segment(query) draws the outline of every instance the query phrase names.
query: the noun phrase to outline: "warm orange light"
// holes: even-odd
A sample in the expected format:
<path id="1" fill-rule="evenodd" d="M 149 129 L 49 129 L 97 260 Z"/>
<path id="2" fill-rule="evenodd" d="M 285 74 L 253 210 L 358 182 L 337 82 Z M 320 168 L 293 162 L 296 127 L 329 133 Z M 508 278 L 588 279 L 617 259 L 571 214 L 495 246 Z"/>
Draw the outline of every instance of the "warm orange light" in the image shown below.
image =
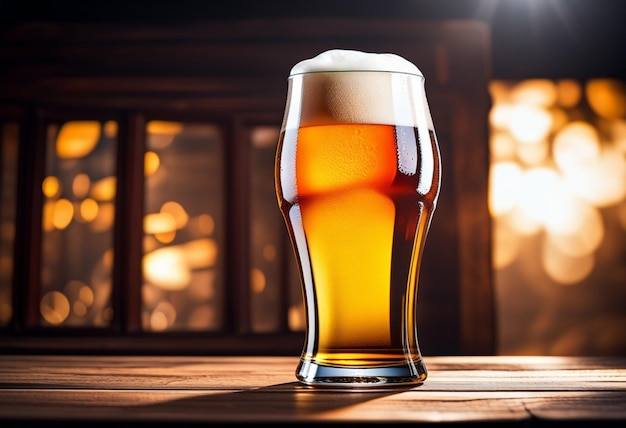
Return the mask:
<path id="1" fill-rule="evenodd" d="M 88 194 L 91 182 L 89 177 L 86 173 L 77 174 L 72 182 L 72 190 L 74 194 L 77 198 L 84 198 Z"/>
<path id="2" fill-rule="evenodd" d="M 160 163 L 160 158 L 157 153 L 151 151 L 147 151 L 144 156 L 144 175 L 147 177 L 152 176 L 159 169 Z"/>
<path id="3" fill-rule="evenodd" d="M 594 255 L 590 254 L 578 257 L 573 257 L 564 253 L 549 240 L 544 240 L 544 249 L 541 254 L 542 256 L 542 264 L 547 274 L 556 282 L 562 285 L 571 285 L 579 282 L 589 275 L 595 265 L 595 260 Z"/>
<path id="4" fill-rule="evenodd" d="M 562 192 L 562 180 L 558 173 L 549 168 L 543 167 L 537 167 L 525 171 L 521 178 L 519 189 L 519 204 L 522 210 L 531 218 L 543 225 L 550 217 L 550 211 L 554 208 L 555 204 L 554 197 Z"/>
<path id="5" fill-rule="evenodd" d="M 550 112 L 542 107 L 524 104 L 520 104 L 515 107 L 511 113 L 511 117 L 509 121 L 509 129 L 511 133 L 516 139 L 522 143 L 534 143 L 540 141 L 546 137 L 552 126 L 552 116 Z"/>
<path id="6" fill-rule="evenodd" d="M 56 148 L 57 156 L 61 159 L 81 158 L 91 153 L 98 143 L 100 137 L 101 129 L 100 123 L 96 121 L 72 121 L 64 123 L 61 128 L 57 137 L 56 144 Z"/>
<path id="7" fill-rule="evenodd" d="M 550 146 L 547 140 L 543 139 L 535 142 L 532 144 L 518 144 L 516 153 L 521 162 L 528 166 L 540 166 L 549 159 L 550 151 Z"/>
<path id="8" fill-rule="evenodd" d="M 65 199 L 60 199 L 55 202 L 52 215 L 52 223 L 56 229 L 60 230 L 64 229 L 69 225 L 72 220 L 74 213 L 74 209 L 73 205 L 69 200 Z"/>
<path id="9" fill-rule="evenodd" d="M 508 224 L 519 234 L 523 236 L 531 236 L 536 234 L 542 230 L 543 224 L 537 219 L 530 216 L 520 205 L 516 205 L 514 209 L 506 214 L 502 219 L 504 221 Z"/>
<path id="10" fill-rule="evenodd" d="M 174 220 L 176 229 L 181 229 L 186 226 L 189 219 L 189 217 L 186 211 L 183 206 L 179 203 L 174 201 L 168 201 L 161 206 L 160 212 L 164 214 L 169 214 Z"/>
<path id="11" fill-rule="evenodd" d="M 587 84 L 585 88 L 588 101 L 593 110 L 601 117 L 609 119 L 626 119 L 626 83 L 613 79 L 592 79 Z"/>
<path id="12" fill-rule="evenodd" d="M 107 138 L 112 138 L 116 137 L 118 129 L 118 125 L 116 121 L 106 121 L 103 128 L 105 136 L 109 137 Z"/>
<path id="13" fill-rule="evenodd" d="M 264 127 L 256 126 L 251 134 L 251 142 L 254 147 L 259 148 L 271 148 L 276 146 L 278 141 L 279 135 L 279 128 L 272 126 Z"/>
<path id="14" fill-rule="evenodd" d="M 188 287 L 190 280 L 190 273 L 184 251 L 177 247 L 165 247 L 153 251 L 143 256 L 143 273 L 145 278 L 159 288 L 166 290 L 181 290 Z"/>
<path id="15" fill-rule="evenodd" d="M 44 320 L 50 324 L 55 325 L 60 325 L 66 320 L 70 312 L 70 304 L 66 296 L 62 293 L 58 291 L 52 291 L 43 295 L 40 302 L 40 312 Z"/>
<path id="16" fill-rule="evenodd" d="M 83 220 L 89 222 L 93 221 L 97 217 L 99 209 L 98 203 L 94 199 L 86 198 L 80 204 L 80 215 Z"/>
<path id="17" fill-rule="evenodd" d="M 578 211 L 570 214 L 569 221 L 569 230 L 564 233 L 559 233 L 562 231 L 549 231 L 546 238 L 557 248 L 564 254 L 573 257 L 580 257 L 592 254 L 597 250 L 604 238 L 605 230 L 602 216 L 596 208 L 583 203 L 578 206 Z"/>
<path id="18" fill-rule="evenodd" d="M 146 128 L 147 133 L 148 145 L 151 149 L 155 149 L 164 148 L 170 145 L 173 141 L 175 137 L 183 131 L 183 124 L 179 122 L 161 121 L 149 121 Z"/>
<path id="19" fill-rule="evenodd" d="M 217 243 L 212 239 L 205 238 L 203 239 L 198 239 L 190 241 L 180 246 L 181 250 L 184 252 L 184 256 L 189 267 L 193 269 L 200 269 L 215 266 L 217 262 L 218 250 Z"/>
<path id="20" fill-rule="evenodd" d="M 511 92 L 511 98 L 514 103 L 536 106 L 549 107 L 555 104 L 557 97 L 557 87 L 553 81 L 546 79 L 528 79 L 522 81 L 515 85 Z"/>
<path id="21" fill-rule="evenodd" d="M 253 293 L 259 294 L 263 292 L 265 288 L 266 282 L 265 276 L 263 272 L 259 269 L 253 268 L 250 273 L 250 288 Z"/>
<path id="22" fill-rule="evenodd" d="M 263 248 L 262 253 L 265 260 L 270 262 L 275 260 L 276 256 L 276 249 L 274 245 L 270 244 L 267 244 L 263 246 Z"/>
<path id="23" fill-rule="evenodd" d="M 198 224 L 200 232 L 206 234 L 206 235 L 210 235 L 214 232 L 215 226 L 215 222 L 213 218 L 213 217 L 207 214 L 201 214 L 198 218 Z"/>
<path id="24" fill-rule="evenodd" d="M 183 129 L 183 124 L 179 122 L 165 121 L 161 121 L 153 120 L 148 122 L 147 127 L 147 132 L 151 134 L 179 134 Z"/>
<path id="25" fill-rule="evenodd" d="M 72 304 L 72 312 L 75 316 L 79 317 L 83 317 L 87 314 L 88 310 L 87 306 L 82 302 L 80 301 L 74 301 Z"/>
<path id="26" fill-rule="evenodd" d="M 115 213 L 115 208 L 114 204 L 109 202 L 99 204 L 98 212 L 95 218 L 89 224 L 92 230 L 99 232 L 109 230 L 113 226 Z"/>
<path id="27" fill-rule="evenodd" d="M 615 147 L 620 152 L 626 157 L 626 120 L 617 120 L 612 122 L 609 129 L 610 129 L 612 140 Z"/>
<path id="28" fill-rule="evenodd" d="M 495 129 L 504 129 L 508 128 L 509 122 L 512 116 L 514 105 L 506 102 L 495 102 L 491 109 L 489 113 L 489 122 L 491 126 Z"/>
<path id="29" fill-rule="evenodd" d="M 150 329 L 154 331 L 163 331 L 167 329 L 173 325 L 176 319 L 176 308 L 170 303 L 166 301 L 161 301 L 152 312 L 150 319 Z"/>
<path id="30" fill-rule="evenodd" d="M 45 197 L 49 198 L 53 198 L 59 195 L 61 187 L 58 178 L 54 176 L 48 176 L 43 180 L 42 187 L 42 191 Z"/>
<path id="31" fill-rule="evenodd" d="M 305 323 L 304 311 L 301 305 L 294 305 L 289 308 L 288 315 L 288 319 L 289 329 L 292 331 L 303 331 L 305 328 L 306 321 Z"/>
<path id="32" fill-rule="evenodd" d="M 89 307 L 89 306 L 93 305 L 94 301 L 94 295 L 93 291 L 89 286 L 85 285 L 84 285 L 80 288 L 79 293 L 79 300 L 87 306 Z"/>
<path id="33" fill-rule="evenodd" d="M 577 105 L 580 101 L 582 93 L 582 89 L 580 83 L 574 80 L 568 79 L 563 79 L 558 81 L 556 85 L 557 95 L 557 104 L 563 107 L 573 107 Z"/>
<path id="34" fill-rule="evenodd" d="M 43 203 L 42 214 L 42 229 L 45 233 L 54 230 L 54 226 L 53 219 L 54 213 L 55 201 L 47 201 Z"/>
<path id="35" fill-rule="evenodd" d="M 498 216 L 503 214 L 510 210 L 517 204 L 520 191 L 522 175 L 522 169 L 517 163 L 509 161 L 507 162 L 500 162 L 492 164 L 490 169 L 489 188 L 489 205 L 490 211 L 493 216 Z"/>
<path id="36" fill-rule="evenodd" d="M 174 218 L 171 214 L 162 212 L 158 213 L 149 214 L 144 216 L 143 226 L 144 232 L 149 234 L 164 233 L 174 231 L 176 228 L 176 223 Z"/>
<path id="37" fill-rule="evenodd" d="M 176 236 L 176 232 L 175 230 L 171 230 L 171 231 L 159 233 L 155 233 L 154 236 L 156 240 L 164 244 L 167 244 L 172 243 Z"/>
<path id="38" fill-rule="evenodd" d="M 503 221 L 495 222 L 495 226 L 493 232 L 494 249 L 492 262 L 495 269 L 501 269 L 513 262 L 518 254 L 520 246 L 520 235 Z"/>
<path id="39" fill-rule="evenodd" d="M 571 171 L 575 174 L 582 168 L 597 159 L 600 153 L 599 138 L 598 132 L 592 125 L 587 122 L 581 121 L 574 121 L 565 126 L 555 135 L 553 143 L 553 155 L 558 167 L 564 172 Z"/>
<path id="40" fill-rule="evenodd" d="M 117 181 L 115 176 L 110 176 L 99 180 L 93 184 L 91 191 L 91 196 L 95 199 L 99 201 L 111 201 L 115 198 L 116 192 L 116 185 Z"/>
<path id="41" fill-rule="evenodd" d="M 570 190 L 586 201 L 598 207 L 606 207 L 614 205 L 618 203 L 626 198 L 626 157 L 622 155 L 614 148 L 608 147 L 604 147 L 602 152 L 596 157 L 589 158 L 588 162 L 581 164 L 578 169 L 567 169 L 565 176 L 567 185 Z"/>

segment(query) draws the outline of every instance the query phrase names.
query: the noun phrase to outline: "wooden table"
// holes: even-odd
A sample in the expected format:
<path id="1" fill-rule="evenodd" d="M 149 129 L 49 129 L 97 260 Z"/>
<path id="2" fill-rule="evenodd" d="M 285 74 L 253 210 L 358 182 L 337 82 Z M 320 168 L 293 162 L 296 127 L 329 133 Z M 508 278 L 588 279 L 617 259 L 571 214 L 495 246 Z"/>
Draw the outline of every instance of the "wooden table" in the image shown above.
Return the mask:
<path id="1" fill-rule="evenodd" d="M 230 422 L 367 422 L 445 424 L 461 422 L 506 422 L 515 425 L 536 426 L 584 420 L 617 426 L 626 420 L 626 358 L 496 357 L 425 357 L 430 376 L 424 384 L 416 387 L 361 390 L 315 389 L 297 383 L 293 374 L 298 360 L 293 357 L 96 356 L 66 356 L 0 355 L 0 426 L 21 425 L 27 422 L 62 422 L 66 425 L 136 425 L 140 423 L 157 423 L 164 424 Z"/>

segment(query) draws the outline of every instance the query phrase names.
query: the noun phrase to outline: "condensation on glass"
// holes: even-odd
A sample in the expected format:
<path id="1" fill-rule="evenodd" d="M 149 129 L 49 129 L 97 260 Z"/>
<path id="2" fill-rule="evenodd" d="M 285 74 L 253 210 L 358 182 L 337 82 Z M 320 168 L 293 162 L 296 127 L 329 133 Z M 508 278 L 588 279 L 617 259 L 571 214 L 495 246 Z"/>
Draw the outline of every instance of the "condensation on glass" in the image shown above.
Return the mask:
<path id="1" fill-rule="evenodd" d="M 209 124 L 151 120 L 146 125 L 145 180 L 145 195 L 142 302 L 142 329 L 155 332 L 188 330 L 217 331 L 224 327 L 225 309 L 224 249 L 225 245 L 224 139 L 219 127 Z"/>
<path id="2" fill-rule="evenodd" d="M 15 240 L 15 219 L 17 188 L 17 173 L 18 139 L 19 128 L 17 124 L 9 122 L 4 123 L 0 122 L 0 326 L 7 326 L 11 319 L 13 311 L 12 304 L 12 284 L 14 263 L 13 258 L 13 248 Z"/>
<path id="3" fill-rule="evenodd" d="M 43 194 L 42 225 L 40 320 L 43 326 L 105 327 L 110 324 L 113 316 L 112 301 L 113 233 L 115 215 L 117 122 L 113 121 L 82 120 L 52 123 L 47 125 L 45 173 L 41 188 Z"/>
<path id="4" fill-rule="evenodd" d="M 271 126 L 260 126 L 250 129 L 250 211 L 249 221 L 250 227 L 250 315 L 251 329 L 255 332 L 276 332 L 282 329 L 285 315 L 288 331 L 304 331 L 305 324 L 303 303 L 296 262 L 285 231 L 283 221 L 275 202 L 276 194 L 274 182 L 274 163 L 280 128 Z"/>

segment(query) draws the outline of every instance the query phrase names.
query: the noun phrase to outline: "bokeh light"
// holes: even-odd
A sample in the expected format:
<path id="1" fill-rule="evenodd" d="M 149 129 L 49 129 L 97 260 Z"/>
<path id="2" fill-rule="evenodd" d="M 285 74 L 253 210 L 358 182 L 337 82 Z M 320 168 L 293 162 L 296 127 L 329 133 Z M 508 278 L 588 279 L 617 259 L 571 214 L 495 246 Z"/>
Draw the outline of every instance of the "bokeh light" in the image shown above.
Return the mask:
<path id="1" fill-rule="evenodd" d="M 43 320 L 52 325 L 60 325 L 65 321 L 70 313 L 70 303 L 65 295 L 58 291 L 52 291 L 43 295 L 40 302 L 40 312 Z"/>
<path id="2" fill-rule="evenodd" d="M 154 149 L 162 149 L 168 147 L 173 141 L 175 137 L 183 131 L 183 124 L 179 122 L 160 121 L 154 120 L 148 122 L 146 129 L 147 130 L 148 146 Z"/>
<path id="3" fill-rule="evenodd" d="M 180 229 L 184 228 L 187 224 L 189 217 L 186 211 L 183 206 L 179 203 L 175 201 L 169 201 L 164 203 L 161 207 L 160 212 L 164 214 L 170 215 L 174 220 L 176 229 Z"/>
<path id="4" fill-rule="evenodd" d="M 492 216 L 499 216 L 511 210 L 518 202 L 518 198 L 521 191 L 522 181 L 522 169 L 517 163 L 510 161 L 496 162 L 491 165 L 489 186 L 489 205 Z"/>
<path id="5" fill-rule="evenodd" d="M 266 279 L 264 274 L 262 270 L 256 268 L 252 268 L 250 274 L 250 287 L 253 293 L 257 293 L 258 294 L 263 292 L 265 288 L 266 283 Z"/>
<path id="6" fill-rule="evenodd" d="M 144 278 L 160 288 L 167 290 L 181 290 L 188 287 L 191 277 L 190 271 L 184 251 L 180 248 L 171 246 L 157 249 L 143 256 L 143 274 Z"/>
<path id="7" fill-rule="evenodd" d="M 574 107 L 580 102 L 582 93 L 582 89 L 581 84 L 577 81 L 570 79 L 561 79 L 556 82 L 557 105 L 569 108 Z"/>
<path id="8" fill-rule="evenodd" d="M 585 88 L 586 96 L 591 107 L 598 116 L 608 119 L 623 119 L 626 115 L 626 83 L 613 79 L 593 79 L 588 82 Z"/>
<path id="9" fill-rule="evenodd" d="M 42 191 L 44 196 L 48 198 L 52 198 L 56 197 L 60 194 L 61 186 L 57 177 L 53 176 L 48 176 L 43 180 L 42 187 Z"/>
<path id="10" fill-rule="evenodd" d="M 79 198 L 83 198 L 87 196 L 91 183 L 91 181 L 88 174 L 84 173 L 79 173 L 81 174 L 77 174 L 72 182 L 72 190 L 75 197 Z"/>
<path id="11" fill-rule="evenodd" d="M 159 168 L 160 164 L 160 158 L 158 154 L 153 151 L 147 151 L 144 156 L 144 175 L 147 177 L 151 176 L 156 173 Z"/>
<path id="12" fill-rule="evenodd" d="M 99 209 L 99 205 L 95 200 L 90 198 L 86 198 L 80 203 L 79 208 L 80 215 L 83 221 L 87 222 L 91 222 L 97 217 Z"/>
<path id="13" fill-rule="evenodd" d="M 74 207 L 72 203 L 67 199 L 60 199 L 55 202 L 54 203 L 52 211 L 52 223 L 55 228 L 61 230 L 66 228 L 70 223 L 74 215 Z"/>
<path id="14" fill-rule="evenodd" d="M 490 135 L 489 209 L 492 217 L 493 266 L 495 271 L 500 345 L 502 353 L 565 353 L 583 355 L 619 348 L 621 340 L 615 332 L 623 330 L 626 317 L 618 302 L 624 299 L 623 256 L 626 245 L 626 84 L 614 79 L 591 79 L 586 82 L 564 79 L 556 80 L 532 79 L 520 82 L 494 81 L 490 86 L 493 104 L 489 117 Z M 591 316 L 601 314 L 601 322 Z"/>
<path id="15" fill-rule="evenodd" d="M 159 213 L 148 214 L 144 216 L 143 225 L 144 232 L 150 234 L 154 234 L 161 233 L 170 232 L 176 229 L 176 222 L 173 216 L 166 212 L 161 212 Z"/>
<path id="16" fill-rule="evenodd" d="M 91 153 L 98 143 L 100 137 L 101 129 L 100 123 L 96 121 L 70 121 L 62 125 L 57 138 L 56 147 L 56 151 L 58 159 L 66 159 L 81 158 Z"/>

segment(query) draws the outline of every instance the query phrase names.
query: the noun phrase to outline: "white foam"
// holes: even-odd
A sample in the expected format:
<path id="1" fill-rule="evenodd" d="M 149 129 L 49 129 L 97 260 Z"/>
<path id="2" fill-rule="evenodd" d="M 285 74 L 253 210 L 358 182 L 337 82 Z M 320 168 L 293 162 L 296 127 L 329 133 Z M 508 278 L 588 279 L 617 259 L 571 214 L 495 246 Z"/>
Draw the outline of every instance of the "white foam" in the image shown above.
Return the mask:
<path id="1" fill-rule="evenodd" d="M 423 76 L 420 70 L 412 63 L 399 55 L 390 53 L 371 53 L 352 50 L 334 49 L 323 52 L 312 58 L 301 61 L 294 66 L 291 70 L 290 75 L 314 72 L 343 71 L 386 71 L 413 74 Z"/>
<path id="2" fill-rule="evenodd" d="M 344 123 L 386 124 L 428 128 L 423 119 L 430 120 L 424 92 L 424 77 L 416 66 L 407 60 L 395 54 L 374 54 L 350 50 L 330 50 L 308 60 L 301 61 L 293 67 L 289 78 L 290 84 L 287 109 L 282 129 L 292 129 L 301 126 L 314 126 Z"/>

